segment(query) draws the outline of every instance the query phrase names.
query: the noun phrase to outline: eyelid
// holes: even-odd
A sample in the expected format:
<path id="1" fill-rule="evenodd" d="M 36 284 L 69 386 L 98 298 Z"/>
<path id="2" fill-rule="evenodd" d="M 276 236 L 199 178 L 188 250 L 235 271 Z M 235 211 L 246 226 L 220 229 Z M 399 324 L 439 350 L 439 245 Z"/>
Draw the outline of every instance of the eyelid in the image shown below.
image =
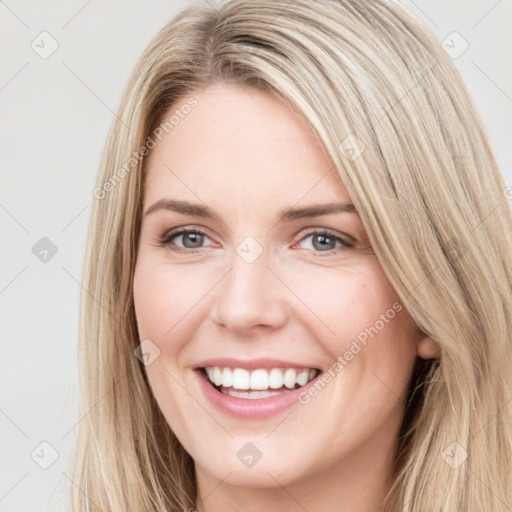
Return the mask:
<path id="1" fill-rule="evenodd" d="M 308 230 L 302 236 L 302 237 L 299 241 L 303 240 L 303 239 L 312 234 L 326 234 L 339 239 L 343 241 L 347 245 L 353 245 L 356 241 L 354 238 L 344 233 L 340 233 L 336 231 L 329 228 L 321 227 L 308 228 Z"/>
<path id="2" fill-rule="evenodd" d="M 320 251 L 312 249 L 308 250 L 304 249 L 308 252 L 313 253 L 315 257 L 317 256 L 325 258 L 335 257 L 346 251 L 354 248 L 355 241 L 352 237 L 337 232 L 327 228 L 321 227 L 323 228 L 311 228 L 305 233 L 301 237 L 294 245 L 297 245 L 306 239 L 313 235 L 323 235 L 334 239 L 339 242 L 340 246 L 324 251 Z"/>
<path id="3" fill-rule="evenodd" d="M 191 225 L 189 226 L 183 226 L 176 228 L 171 229 L 167 231 L 160 237 L 160 241 L 162 245 L 166 245 L 170 243 L 170 240 L 180 235 L 191 233 L 196 233 L 211 239 L 211 238 L 208 234 L 204 229 L 200 228 Z M 189 251 L 193 251 L 195 249 L 188 249 Z"/>

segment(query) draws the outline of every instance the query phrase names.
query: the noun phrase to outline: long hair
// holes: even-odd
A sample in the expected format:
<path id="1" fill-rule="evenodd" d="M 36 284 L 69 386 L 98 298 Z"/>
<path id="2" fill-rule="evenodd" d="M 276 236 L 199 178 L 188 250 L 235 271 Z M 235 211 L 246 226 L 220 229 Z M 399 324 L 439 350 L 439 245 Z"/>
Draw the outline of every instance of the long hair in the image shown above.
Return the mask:
<path id="1" fill-rule="evenodd" d="M 81 306 L 80 371 L 82 408 L 73 485 L 73 511 L 150 512 L 184 511 L 195 505 L 194 463 L 171 431 L 151 393 L 143 364 L 134 353 L 139 346 L 132 289 L 140 227 L 145 157 L 163 132 L 172 129 L 174 121 L 163 116 L 176 106 L 181 116 L 194 107 L 194 93 L 219 80 L 257 88 L 277 97 L 303 118 L 325 150 L 358 211 L 383 270 L 415 324 L 441 347 L 440 358 L 418 364 L 411 381 L 394 469 L 394 484 L 385 501 L 392 512 L 502 512 L 512 507 L 512 344 L 512 217 L 494 150 L 475 106 L 455 66 L 436 40 L 400 3 L 390 0 L 293 0 L 230 0 L 215 7 L 199 2 L 182 11 L 159 32 L 138 61 L 124 93 L 105 148 L 98 178 L 90 227 Z"/>

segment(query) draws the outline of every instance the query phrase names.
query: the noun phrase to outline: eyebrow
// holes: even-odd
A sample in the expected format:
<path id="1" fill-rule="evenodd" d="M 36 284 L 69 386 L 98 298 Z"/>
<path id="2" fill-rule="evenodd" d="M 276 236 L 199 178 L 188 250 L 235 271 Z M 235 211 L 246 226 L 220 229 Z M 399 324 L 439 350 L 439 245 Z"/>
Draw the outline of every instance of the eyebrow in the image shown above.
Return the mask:
<path id="1" fill-rule="evenodd" d="M 282 211 L 278 219 L 278 222 L 309 218 L 332 214 L 345 212 L 350 213 L 358 213 L 355 207 L 352 203 L 325 203 L 321 204 L 316 204 L 298 208 L 289 208 Z M 143 216 L 149 215 L 161 210 L 165 210 L 172 211 L 186 215 L 201 218 L 220 220 L 218 216 L 209 208 L 200 204 L 170 199 L 160 199 L 150 206 Z"/>

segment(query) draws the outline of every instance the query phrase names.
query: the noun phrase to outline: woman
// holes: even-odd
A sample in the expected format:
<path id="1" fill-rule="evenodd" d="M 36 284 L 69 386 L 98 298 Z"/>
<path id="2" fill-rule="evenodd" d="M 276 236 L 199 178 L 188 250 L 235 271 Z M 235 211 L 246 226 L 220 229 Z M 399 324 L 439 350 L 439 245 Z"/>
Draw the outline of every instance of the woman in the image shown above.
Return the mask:
<path id="1" fill-rule="evenodd" d="M 511 384 L 512 268 L 507 264 L 512 248 L 512 221 L 502 179 L 481 120 L 453 64 L 432 36 L 399 4 L 387 0 L 255 1 L 231 0 L 216 9 L 201 3 L 188 8 L 163 28 L 140 59 L 129 82 L 107 144 L 97 185 L 84 281 L 81 366 L 84 408 L 75 473 L 74 510 L 128 511 L 237 510 L 435 512 L 506 511 L 512 508 Z"/>

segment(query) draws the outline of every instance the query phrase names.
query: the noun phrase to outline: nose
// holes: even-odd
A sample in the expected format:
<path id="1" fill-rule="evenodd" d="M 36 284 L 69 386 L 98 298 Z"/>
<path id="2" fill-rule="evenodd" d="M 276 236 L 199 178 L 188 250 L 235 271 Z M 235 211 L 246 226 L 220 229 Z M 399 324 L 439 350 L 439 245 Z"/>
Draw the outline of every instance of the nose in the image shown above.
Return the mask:
<path id="1" fill-rule="evenodd" d="M 269 264 L 268 250 L 264 250 L 255 261 L 249 262 L 234 251 L 229 271 L 216 288 L 215 300 L 211 310 L 211 318 L 216 324 L 239 334 L 247 334 L 260 329 L 275 329 L 285 324 L 288 317 L 288 312 L 285 287 Z"/>

